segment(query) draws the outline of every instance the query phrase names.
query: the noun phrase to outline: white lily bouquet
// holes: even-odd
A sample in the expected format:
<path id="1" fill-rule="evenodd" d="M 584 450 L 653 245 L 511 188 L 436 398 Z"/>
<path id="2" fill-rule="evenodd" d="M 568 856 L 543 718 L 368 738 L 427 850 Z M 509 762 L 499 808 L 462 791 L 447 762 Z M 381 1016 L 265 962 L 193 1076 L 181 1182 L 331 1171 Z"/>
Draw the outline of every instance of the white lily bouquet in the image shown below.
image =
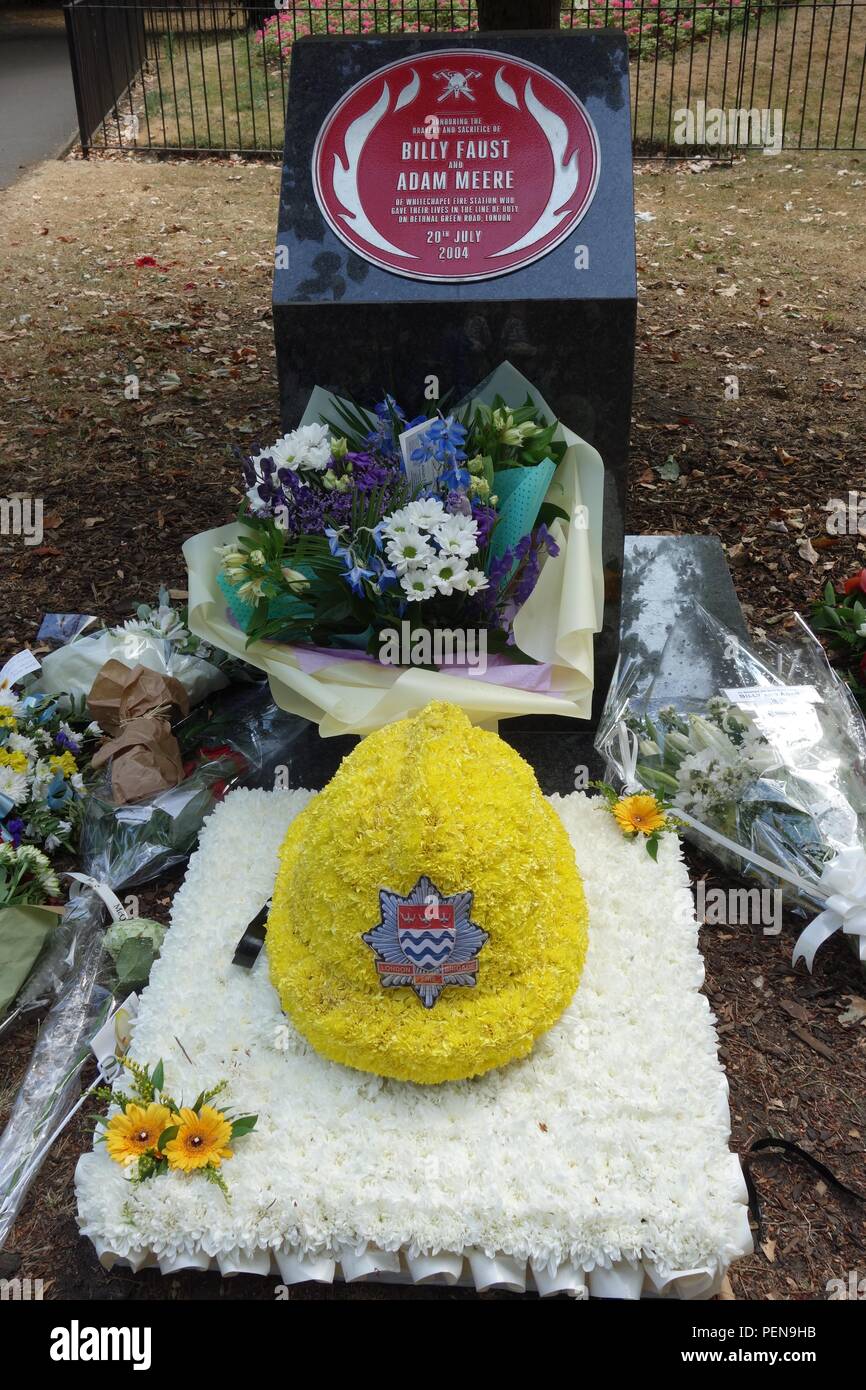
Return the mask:
<path id="1" fill-rule="evenodd" d="M 320 735 L 366 734 L 439 698 L 460 705 L 476 724 L 529 713 L 588 717 L 593 691 L 593 637 L 602 624 L 603 582 L 601 554 L 603 465 L 599 454 L 558 419 L 531 383 L 505 362 L 465 400 L 410 418 L 391 396 L 372 409 L 316 388 L 298 428 L 245 461 L 246 497 L 236 523 L 192 537 L 184 546 L 189 572 L 189 627 L 203 641 L 265 670 L 278 706 L 318 723 Z"/>
<path id="2" fill-rule="evenodd" d="M 641 671 L 635 663 L 623 667 L 614 680 L 595 743 L 626 790 L 644 789 L 663 797 L 681 822 L 684 835 L 728 870 L 782 892 L 783 904 L 815 917 L 798 939 L 793 960 L 803 957 L 811 971 L 816 951 L 837 929 L 848 934 L 862 964 L 866 965 L 866 725 L 849 691 L 832 670 L 817 639 L 801 619 L 793 642 L 757 652 L 696 605 L 690 621 L 674 625 L 649 686 L 639 691 Z"/>

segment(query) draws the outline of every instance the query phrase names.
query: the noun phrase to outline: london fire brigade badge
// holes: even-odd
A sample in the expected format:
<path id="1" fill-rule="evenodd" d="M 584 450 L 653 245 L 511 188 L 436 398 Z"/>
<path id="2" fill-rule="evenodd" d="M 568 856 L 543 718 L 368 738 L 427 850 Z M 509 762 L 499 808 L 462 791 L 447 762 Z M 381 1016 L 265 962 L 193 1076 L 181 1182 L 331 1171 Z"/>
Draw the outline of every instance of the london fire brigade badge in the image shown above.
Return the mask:
<path id="1" fill-rule="evenodd" d="M 475 987 L 478 976 L 478 954 L 488 939 L 488 934 L 471 921 L 473 894 L 470 890 L 445 896 L 424 874 L 408 895 L 403 896 L 388 889 L 379 892 L 381 920 L 371 931 L 362 934 L 363 941 L 372 948 L 381 985 L 388 988 L 407 986 L 412 988 L 427 1009 L 433 1007 L 445 987 L 452 985 Z"/>

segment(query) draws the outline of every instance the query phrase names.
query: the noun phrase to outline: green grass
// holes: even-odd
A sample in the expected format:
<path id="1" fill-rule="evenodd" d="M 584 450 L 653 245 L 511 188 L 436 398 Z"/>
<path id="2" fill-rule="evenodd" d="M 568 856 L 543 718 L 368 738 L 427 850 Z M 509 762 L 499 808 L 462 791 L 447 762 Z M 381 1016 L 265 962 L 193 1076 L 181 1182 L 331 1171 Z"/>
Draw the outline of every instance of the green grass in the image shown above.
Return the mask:
<path id="1" fill-rule="evenodd" d="M 266 61 L 250 30 L 227 36 L 196 33 L 194 40 L 177 34 L 165 34 L 146 71 L 144 111 L 139 117 L 138 143 L 181 149 L 278 150 L 282 148 L 288 65 Z"/>
<path id="2" fill-rule="evenodd" d="M 783 108 L 787 148 L 866 145 L 866 90 L 859 120 L 857 112 L 866 48 L 866 3 L 834 10 L 828 5 L 790 0 L 777 7 L 755 5 L 746 31 L 734 0 L 705 0 L 697 7 L 678 0 L 662 0 L 663 11 L 651 0 L 637 0 L 626 12 L 592 2 L 592 11 L 575 14 L 575 26 L 613 20 L 618 12 L 627 31 L 644 18 L 644 37 L 639 49 L 632 33 L 631 87 L 637 149 L 665 146 L 670 134 L 669 112 L 704 101 L 707 107 Z M 138 144 L 178 149 L 278 151 L 282 148 L 289 65 L 291 19 L 280 16 L 283 57 L 276 43 L 257 44 L 254 30 L 242 27 L 241 17 L 234 33 L 192 30 L 182 16 L 172 32 L 162 35 L 147 66 L 143 103 L 138 95 Z M 654 36 L 646 30 L 651 14 L 662 14 Z"/>

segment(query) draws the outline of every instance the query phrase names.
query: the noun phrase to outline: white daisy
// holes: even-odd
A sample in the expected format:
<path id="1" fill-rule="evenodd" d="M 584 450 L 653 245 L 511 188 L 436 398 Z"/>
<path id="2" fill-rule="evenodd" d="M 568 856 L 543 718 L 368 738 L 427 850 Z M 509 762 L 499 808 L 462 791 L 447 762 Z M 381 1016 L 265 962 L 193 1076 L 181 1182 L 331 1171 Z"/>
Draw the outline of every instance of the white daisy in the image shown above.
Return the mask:
<path id="1" fill-rule="evenodd" d="M 465 587 L 465 577 L 467 573 L 466 560 L 460 557 L 447 554 L 438 555 L 430 564 L 428 572 L 438 591 L 446 596 L 452 594 L 455 590 L 462 591 Z"/>
<path id="2" fill-rule="evenodd" d="M 327 469 L 332 455 L 330 436 L 328 428 L 321 424 L 316 423 L 300 427 L 277 440 L 270 450 L 264 452 L 274 460 L 278 468 L 285 467 L 292 470 L 323 471 Z"/>
<path id="3" fill-rule="evenodd" d="M 427 539 L 417 529 L 410 529 L 387 542 L 386 551 L 389 561 L 398 574 L 402 575 L 409 569 L 424 565 L 435 558 L 435 552 Z"/>
<path id="4" fill-rule="evenodd" d="M 471 594 L 484 589 L 488 586 L 488 579 L 486 575 L 482 570 L 476 569 L 468 569 L 463 577 L 463 587 L 464 591 Z"/>
<path id="5" fill-rule="evenodd" d="M 477 523 L 473 518 L 457 514 L 447 516 L 436 526 L 433 535 L 444 553 L 467 559 L 477 552 Z"/>
<path id="6" fill-rule="evenodd" d="M 436 591 L 431 579 L 429 570 L 425 569 L 409 570 L 401 576 L 401 585 L 407 596 L 408 601 L 425 601 L 433 597 Z"/>
<path id="7" fill-rule="evenodd" d="M 443 504 L 440 499 L 433 497 L 418 499 L 408 503 L 404 510 L 406 516 L 410 522 L 420 529 L 432 530 L 447 515 Z"/>
<path id="8" fill-rule="evenodd" d="M 383 519 L 381 526 L 381 534 L 386 538 L 396 538 L 411 529 L 417 529 L 417 523 L 409 516 L 408 507 L 399 509 Z"/>

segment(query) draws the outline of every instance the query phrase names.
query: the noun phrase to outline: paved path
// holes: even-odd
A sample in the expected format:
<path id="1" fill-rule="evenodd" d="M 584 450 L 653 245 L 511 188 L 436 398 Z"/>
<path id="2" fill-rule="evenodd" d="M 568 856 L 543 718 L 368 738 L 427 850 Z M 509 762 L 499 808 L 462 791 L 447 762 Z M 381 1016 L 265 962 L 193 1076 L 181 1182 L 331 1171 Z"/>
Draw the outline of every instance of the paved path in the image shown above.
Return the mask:
<path id="1" fill-rule="evenodd" d="M 56 156 L 77 128 L 74 97 L 65 32 L 24 23 L 9 23 L 0 19 L 0 188 L 8 187 L 26 167 L 43 159 Z"/>

